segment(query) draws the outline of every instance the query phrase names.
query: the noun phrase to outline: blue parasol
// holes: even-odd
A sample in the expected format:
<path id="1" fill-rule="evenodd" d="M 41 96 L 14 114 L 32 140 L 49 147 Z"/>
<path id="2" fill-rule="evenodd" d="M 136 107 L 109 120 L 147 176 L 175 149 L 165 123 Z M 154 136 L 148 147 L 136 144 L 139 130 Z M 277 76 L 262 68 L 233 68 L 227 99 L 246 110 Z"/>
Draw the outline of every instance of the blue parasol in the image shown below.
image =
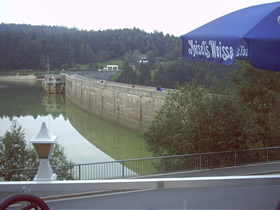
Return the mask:
<path id="1" fill-rule="evenodd" d="M 280 71 L 280 2 L 274 2 L 276 3 L 263 4 L 242 9 L 219 18 L 204 25 L 186 34 L 181 36 L 182 42 L 182 53 L 185 58 L 203 61 L 207 61 L 229 65 L 231 65 L 235 59 L 248 59 L 251 64 L 252 65 L 258 68 L 270 70 Z"/>

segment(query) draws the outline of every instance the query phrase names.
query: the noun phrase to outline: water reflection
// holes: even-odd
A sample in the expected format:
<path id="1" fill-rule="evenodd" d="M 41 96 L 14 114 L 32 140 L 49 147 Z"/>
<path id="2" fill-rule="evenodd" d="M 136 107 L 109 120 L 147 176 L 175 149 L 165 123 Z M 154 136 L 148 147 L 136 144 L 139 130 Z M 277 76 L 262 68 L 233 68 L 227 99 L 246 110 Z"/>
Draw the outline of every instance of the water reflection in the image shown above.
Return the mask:
<path id="1" fill-rule="evenodd" d="M 64 113 L 66 112 L 65 107 L 65 95 L 63 94 L 45 94 L 43 98 L 43 99 L 42 103 L 45 108 L 45 111 L 49 113 Z"/>
<path id="2" fill-rule="evenodd" d="M 79 108 L 66 99 L 66 111 L 67 117 L 74 127 L 89 141 L 101 150 L 112 157 L 117 160 L 132 159 L 137 158 L 150 157 L 153 155 L 147 151 L 145 142 L 142 137 L 138 134 L 115 124 L 113 124 L 98 117 L 94 116 L 83 110 Z"/>
<path id="3" fill-rule="evenodd" d="M 6 117 L 10 117 L 8 118 L 12 120 L 15 117 L 28 116 L 32 116 L 36 119 L 39 116 L 43 116 L 48 114 L 44 109 L 42 105 L 43 93 L 40 82 L 33 81 L 19 82 L 4 82 L 0 81 L 1 85 L 7 88 L 0 88 L 0 118 Z"/>
<path id="4" fill-rule="evenodd" d="M 52 133 L 58 136 L 58 143 L 64 147 L 67 158 L 76 163 L 84 163 L 110 161 L 117 159 L 128 159 L 146 157 L 152 156 L 146 149 L 144 140 L 134 132 L 95 117 L 87 113 L 75 106 L 62 95 L 45 95 L 40 82 L 32 82 L 0 82 L 0 136 L 3 136 L 5 132 L 9 129 L 12 120 L 16 120 L 24 128 L 25 134 L 25 138 L 28 142 L 40 129 L 41 123 L 45 122 Z"/>

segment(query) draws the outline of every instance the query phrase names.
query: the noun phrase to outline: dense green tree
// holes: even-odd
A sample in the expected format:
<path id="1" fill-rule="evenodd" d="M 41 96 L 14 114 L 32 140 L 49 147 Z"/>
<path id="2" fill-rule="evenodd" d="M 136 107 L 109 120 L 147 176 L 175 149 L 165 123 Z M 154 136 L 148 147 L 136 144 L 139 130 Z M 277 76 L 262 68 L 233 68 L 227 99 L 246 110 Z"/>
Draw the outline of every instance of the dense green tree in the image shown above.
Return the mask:
<path id="1" fill-rule="evenodd" d="M 156 156 L 165 155 L 171 155 L 191 153 L 224 151 L 227 150 L 244 149 L 256 144 L 255 139 L 255 115 L 238 104 L 234 97 L 230 97 L 222 95 L 211 94 L 208 90 L 197 84 L 191 83 L 182 87 L 177 91 L 173 92 L 166 100 L 165 104 L 161 108 L 145 135 L 148 147 Z"/>
<path id="2" fill-rule="evenodd" d="M 88 43 L 87 44 L 83 43 L 82 44 L 80 48 L 80 54 L 79 58 L 80 57 L 79 61 L 81 61 L 78 63 L 83 64 L 87 64 L 92 62 L 93 61 L 92 57 L 93 59 L 93 53 Z"/>
<path id="3" fill-rule="evenodd" d="M 122 67 L 122 72 L 120 76 L 117 80 L 119 82 L 133 84 L 138 84 L 138 75 L 133 69 L 127 62 L 125 62 L 123 68 Z"/>
<path id="4" fill-rule="evenodd" d="M 131 51 L 131 50 L 125 53 L 124 58 L 125 62 L 132 63 L 137 63 L 138 59 L 138 55 L 142 53 L 139 51 L 141 50 L 137 49 L 133 51 Z"/>
<path id="5" fill-rule="evenodd" d="M 140 63 L 137 67 L 137 71 L 139 72 L 139 84 L 142 85 L 150 86 L 152 84 L 151 77 L 151 73 L 150 69 L 149 64 Z"/>
<path id="6" fill-rule="evenodd" d="M 280 74 L 277 72 L 263 70 L 257 69 L 251 66 L 248 62 L 244 61 L 241 69 L 237 71 L 232 75 L 232 79 L 236 86 L 238 98 L 241 104 L 245 106 L 253 112 L 254 112 L 257 117 L 257 123 L 258 127 L 257 132 L 259 140 L 261 140 L 263 146 L 278 146 L 280 143 L 280 120 L 279 122 L 280 114 Z"/>
<path id="7" fill-rule="evenodd" d="M 35 154 L 35 150 L 27 145 L 25 139 L 24 141 L 25 136 L 23 128 L 14 120 L 10 128 L 11 130 L 6 132 L 4 136 L 0 138 L 0 179 L 3 179 L 7 181 L 16 180 L 14 181 L 25 180 L 33 180 L 35 175 L 34 171 L 28 174 L 28 171 L 17 173 L 14 170 L 19 169 L 35 168 L 39 166 L 39 162 Z M 54 171 L 57 175 L 57 179 L 73 179 L 71 172 L 68 169 L 70 168 L 61 168 L 60 166 L 68 165 L 73 164 L 67 160 L 62 147 L 55 145 L 53 151 L 50 161 L 52 166 L 59 166 L 54 169 Z M 6 170 L 13 170 L 12 173 Z"/>
<path id="8" fill-rule="evenodd" d="M 11 131 L 7 131 L 4 136 L 1 140 L 0 147 L 0 166 L 1 170 L 8 169 L 17 169 L 24 168 L 32 163 L 30 153 L 28 152 L 28 148 L 25 141 L 24 140 L 25 137 L 21 126 L 19 126 L 15 123 L 14 122 L 11 126 Z M 8 174 L 8 176 L 4 178 L 7 180 L 11 180 L 13 179 L 12 174 Z"/>
<path id="9" fill-rule="evenodd" d="M 210 63 L 193 61 L 181 58 L 179 59 L 168 62 L 163 63 L 155 74 L 154 79 L 154 86 L 159 82 L 162 87 L 169 88 L 174 88 L 176 84 L 183 85 L 192 81 L 193 80 L 197 81 L 197 83 L 202 85 L 207 88 L 214 86 L 227 88 L 233 85 L 229 79 L 228 80 L 228 75 L 233 71 L 238 68 L 238 64 L 228 67 L 228 66 Z"/>
<path id="10" fill-rule="evenodd" d="M 166 78 L 164 74 L 164 70 L 162 65 L 160 65 L 160 66 L 154 77 L 154 86 L 161 86 L 167 84 L 167 81 L 165 81 L 169 78 Z"/>

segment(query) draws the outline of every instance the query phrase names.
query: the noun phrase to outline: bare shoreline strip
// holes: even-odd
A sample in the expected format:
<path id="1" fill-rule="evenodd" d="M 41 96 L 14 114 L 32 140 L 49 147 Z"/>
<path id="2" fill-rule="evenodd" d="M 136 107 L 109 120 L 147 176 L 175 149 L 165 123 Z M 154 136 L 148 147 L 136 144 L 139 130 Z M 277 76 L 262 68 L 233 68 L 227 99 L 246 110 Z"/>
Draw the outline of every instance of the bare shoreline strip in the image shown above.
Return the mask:
<path id="1" fill-rule="evenodd" d="M 25 76 L 21 75 L 5 76 L 0 76 L 0 81 L 16 81 L 31 80 L 37 80 L 37 77 L 36 76 L 32 74 L 33 75 L 23 75 Z"/>

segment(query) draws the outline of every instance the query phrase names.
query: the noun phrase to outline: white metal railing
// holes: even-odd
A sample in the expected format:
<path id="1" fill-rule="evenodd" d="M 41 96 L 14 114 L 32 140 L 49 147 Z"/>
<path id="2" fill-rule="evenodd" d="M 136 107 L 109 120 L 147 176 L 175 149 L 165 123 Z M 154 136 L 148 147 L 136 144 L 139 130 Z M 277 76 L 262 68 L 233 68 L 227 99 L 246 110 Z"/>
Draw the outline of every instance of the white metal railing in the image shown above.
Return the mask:
<path id="1" fill-rule="evenodd" d="M 236 166 L 280 160 L 280 147 L 269 147 L 264 148 L 218 152 L 204 153 L 169 156 L 136 159 L 115 161 L 97 163 L 77 164 L 62 166 L 54 166 L 53 171 L 58 175 L 57 179 L 61 180 L 65 179 L 70 180 L 84 180 L 128 178 L 133 177 L 169 173 L 176 172 L 197 170 L 217 168 Z M 14 180 L 22 180 L 27 181 L 33 179 L 38 169 L 13 169 L 11 170 L 0 170 L 0 177 L 7 181 Z"/>

